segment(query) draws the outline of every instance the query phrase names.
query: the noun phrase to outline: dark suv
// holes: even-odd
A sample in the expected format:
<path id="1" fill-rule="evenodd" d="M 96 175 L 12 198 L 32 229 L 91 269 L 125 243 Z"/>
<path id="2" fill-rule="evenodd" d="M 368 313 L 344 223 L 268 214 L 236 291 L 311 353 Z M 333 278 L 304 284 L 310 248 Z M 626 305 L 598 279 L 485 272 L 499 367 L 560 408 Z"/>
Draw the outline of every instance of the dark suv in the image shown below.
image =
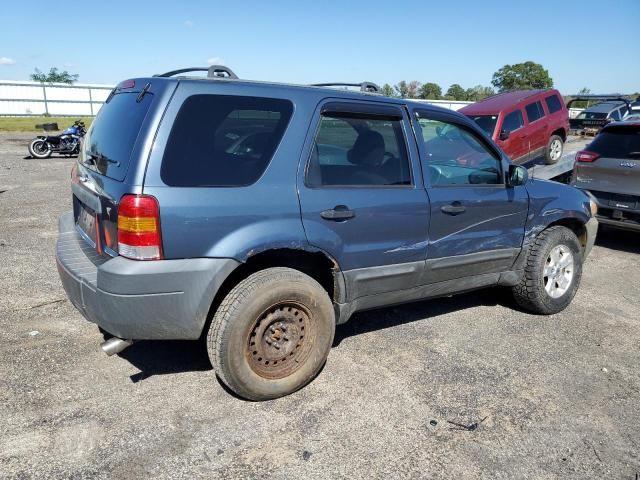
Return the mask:
<path id="1" fill-rule="evenodd" d="M 113 90 L 87 134 L 82 153 L 72 172 L 73 211 L 61 217 L 57 254 L 58 270 L 69 299 L 86 317 L 114 337 L 103 344 L 106 353 L 115 354 L 138 339 L 206 339 L 210 359 L 220 379 L 241 397 L 258 400 L 278 397 L 302 387 L 318 373 L 331 349 L 336 325 L 348 320 L 352 312 L 499 285 L 510 286 L 521 307 L 544 315 L 559 312 L 570 303 L 580 282 L 583 261 L 593 244 L 597 227 L 593 201 L 580 190 L 552 182 L 528 180 L 525 168 L 514 166 L 474 122 L 456 112 L 375 94 L 376 86 L 363 83 L 363 92 L 238 80 L 227 68 L 216 67 L 204 78 L 174 77 L 170 74 L 124 81 Z"/>
<path id="2" fill-rule="evenodd" d="M 600 223 L 616 227 L 640 232 L 640 120 L 624 122 L 614 122 L 606 125 L 584 151 L 577 152 L 572 181 L 572 185 L 587 191 L 595 197 L 599 207 L 598 218 Z"/>
<path id="3" fill-rule="evenodd" d="M 577 102 L 588 102 L 594 99 L 602 98 L 605 100 L 594 105 L 589 106 L 577 114 L 575 118 L 570 119 L 570 124 L 571 132 L 582 135 L 595 135 L 607 124 L 613 122 L 620 121 L 628 114 L 632 112 L 632 108 L 631 103 L 627 99 L 620 97 L 611 97 L 611 98 L 596 96 L 583 96 L 574 98 L 569 101 L 569 106 Z"/>

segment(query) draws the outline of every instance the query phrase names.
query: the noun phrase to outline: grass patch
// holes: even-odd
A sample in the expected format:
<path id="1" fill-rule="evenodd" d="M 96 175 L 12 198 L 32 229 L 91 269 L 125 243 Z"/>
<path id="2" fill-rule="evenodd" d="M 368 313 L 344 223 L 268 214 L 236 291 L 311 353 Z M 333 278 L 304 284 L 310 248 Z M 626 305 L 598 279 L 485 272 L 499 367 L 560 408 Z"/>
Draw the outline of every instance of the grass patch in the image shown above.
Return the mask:
<path id="1" fill-rule="evenodd" d="M 73 124 L 77 120 L 83 120 L 88 129 L 94 117 L 76 117 L 32 116 L 30 117 L 0 117 L 0 132 L 44 132 L 40 129 L 36 129 L 35 125 L 45 123 L 57 123 L 60 130 L 64 130 Z"/>

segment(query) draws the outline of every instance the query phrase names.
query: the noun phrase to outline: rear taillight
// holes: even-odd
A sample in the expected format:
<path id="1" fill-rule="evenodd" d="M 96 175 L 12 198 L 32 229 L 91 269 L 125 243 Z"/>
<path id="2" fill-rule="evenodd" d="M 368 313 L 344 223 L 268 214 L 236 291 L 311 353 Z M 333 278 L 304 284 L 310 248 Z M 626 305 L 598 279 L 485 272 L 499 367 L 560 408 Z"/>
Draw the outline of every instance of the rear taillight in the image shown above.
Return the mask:
<path id="1" fill-rule="evenodd" d="M 157 260 L 163 258 L 160 224 L 160 219 L 158 202 L 154 197 L 146 195 L 128 195 L 123 195 L 118 208 L 118 219 L 117 223 L 118 229 L 118 251 L 120 255 L 137 260 Z"/>
<path id="2" fill-rule="evenodd" d="M 598 153 L 587 151 L 580 151 L 576 153 L 576 157 L 575 158 L 576 162 L 592 162 L 599 158 L 600 155 Z"/>

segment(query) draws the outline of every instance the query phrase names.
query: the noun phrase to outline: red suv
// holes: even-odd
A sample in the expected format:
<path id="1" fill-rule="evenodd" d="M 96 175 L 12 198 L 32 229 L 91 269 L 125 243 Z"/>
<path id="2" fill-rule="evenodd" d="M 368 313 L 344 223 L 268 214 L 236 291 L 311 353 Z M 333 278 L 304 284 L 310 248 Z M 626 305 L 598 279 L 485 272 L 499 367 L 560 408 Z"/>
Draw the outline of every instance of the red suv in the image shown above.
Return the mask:
<path id="1" fill-rule="evenodd" d="M 563 99 L 556 89 L 549 90 L 536 90 L 514 91 L 497 94 L 461 109 L 460 112 L 468 116 L 484 129 L 515 163 L 522 163 L 543 156 L 546 164 L 555 164 L 561 157 L 569 129 L 569 114 Z"/>

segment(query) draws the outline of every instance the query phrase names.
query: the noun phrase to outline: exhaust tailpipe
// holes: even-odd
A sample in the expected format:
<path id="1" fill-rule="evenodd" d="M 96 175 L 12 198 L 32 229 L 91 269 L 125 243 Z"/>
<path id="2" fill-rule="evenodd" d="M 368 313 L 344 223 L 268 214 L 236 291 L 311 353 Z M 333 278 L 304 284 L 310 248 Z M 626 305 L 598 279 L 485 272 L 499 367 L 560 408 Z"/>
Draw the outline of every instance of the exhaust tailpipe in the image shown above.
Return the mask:
<path id="1" fill-rule="evenodd" d="M 115 354 L 119 353 L 134 343 L 134 341 L 129 339 L 129 340 L 122 339 L 115 337 L 113 337 L 108 340 L 104 342 L 100 345 L 102 349 L 107 356 L 111 356 Z"/>

